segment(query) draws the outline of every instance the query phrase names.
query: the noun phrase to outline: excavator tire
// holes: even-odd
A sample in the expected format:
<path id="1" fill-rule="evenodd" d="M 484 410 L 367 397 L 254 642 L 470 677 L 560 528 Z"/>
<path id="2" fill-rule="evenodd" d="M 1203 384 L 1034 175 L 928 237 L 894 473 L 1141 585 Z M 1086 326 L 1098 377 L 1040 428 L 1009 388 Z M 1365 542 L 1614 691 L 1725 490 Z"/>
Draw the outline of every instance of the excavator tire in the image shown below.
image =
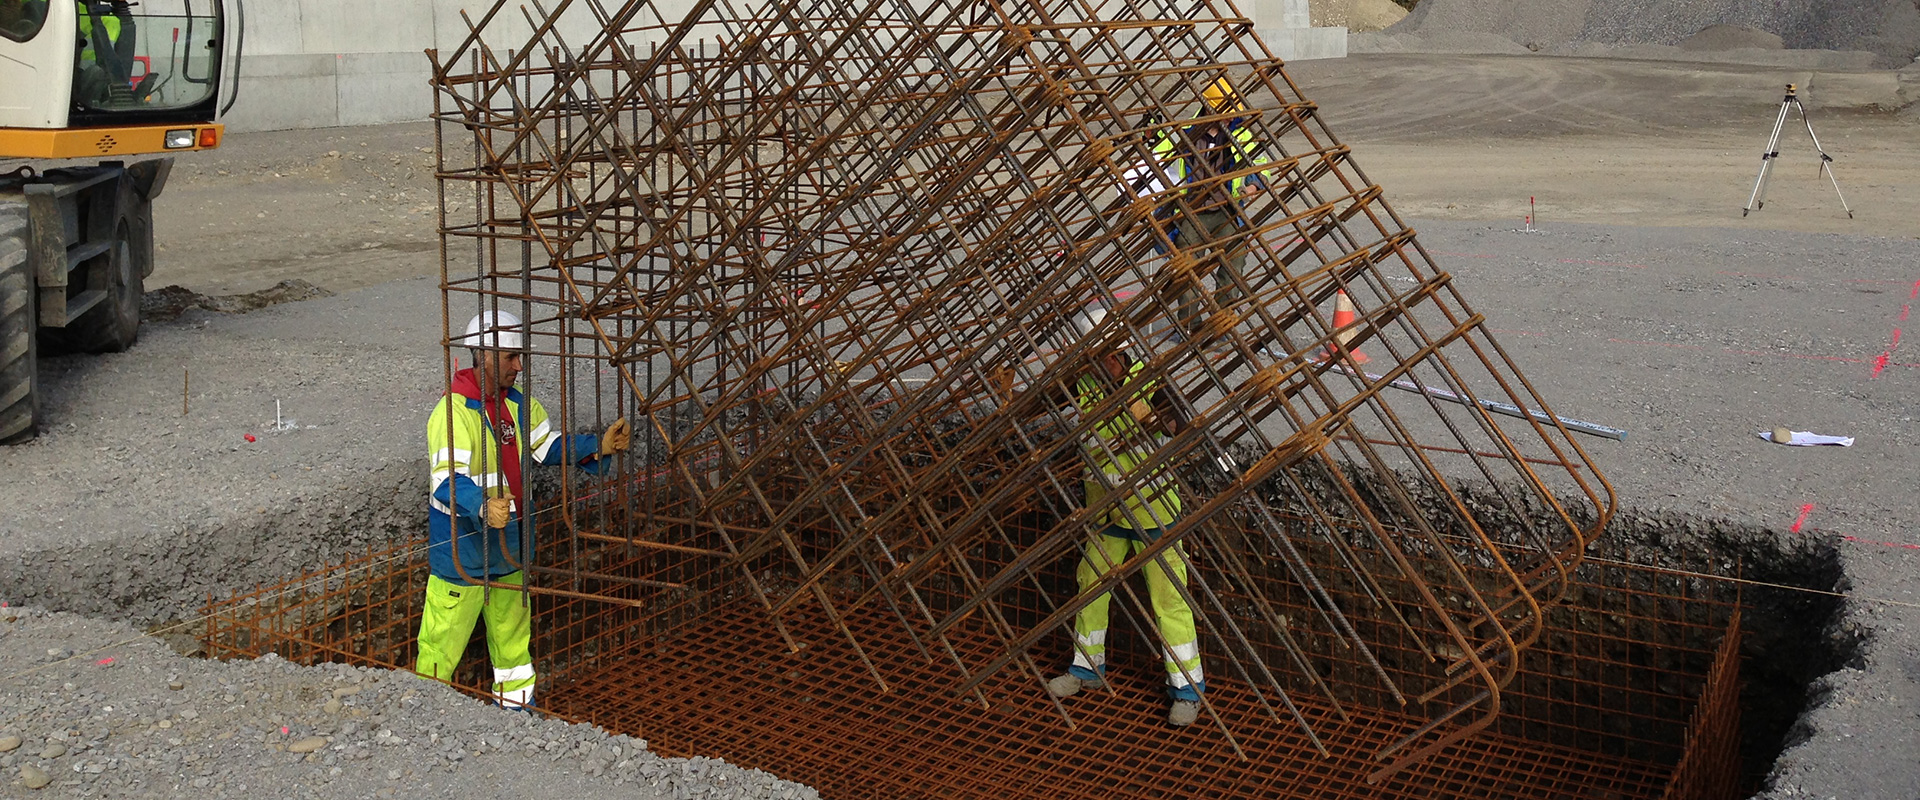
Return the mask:
<path id="1" fill-rule="evenodd" d="M 104 257 L 108 259 L 106 286 L 89 286 L 85 288 L 105 288 L 108 294 L 107 298 L 62 329 L 50 328 L 45 331 L 51 342 L 62 350 L 92 353 L 122 352 L 137 342 L 140 323 L 140 307 L 144 289 L 143 270 L 138 244 L 134 239 L 135 225 L 130 213 L 124 211 L 116 222 L 115 245 Z"/>
<path id="2" fill-rule="evenodd" d="M 0 196 L 0 444 L 17 444 L 31 439 L 37 434 L 37 347 L 36 282 L 28 261 L 28 220 L 25 203 L 14 197 Z"/>

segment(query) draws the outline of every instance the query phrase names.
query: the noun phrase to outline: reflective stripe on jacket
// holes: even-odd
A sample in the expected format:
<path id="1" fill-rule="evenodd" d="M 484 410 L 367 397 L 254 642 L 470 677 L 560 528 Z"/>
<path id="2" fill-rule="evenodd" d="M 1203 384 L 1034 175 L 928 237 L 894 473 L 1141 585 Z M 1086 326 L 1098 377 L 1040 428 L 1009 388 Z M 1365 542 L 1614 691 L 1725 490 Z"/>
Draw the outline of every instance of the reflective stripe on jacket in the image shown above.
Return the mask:
<path id="1" fill-rule="evenodd" d="M 90 62 L 97 60 L 96 51 L 96 43 L 93 38 L 94 24 L 94 17 L 85 2 L 78 2 L 78 31 L 85 43 L 81 53 L 81 60 Z M 107 38 L 106 45 L 110 46 L 119 43 L 122 27 L 122 22 L 119 16 L 109 15 L 101 18 L 101 24 Z"/>
<path id="2" fill-rule="evenodd" d="M 455 386 L 437 402 L 427 424 L 429 475 L 429 564 L 431 573 L 454 583 L 496 578 L 521 569 L 532 549 L 520 534 L 524 511 L 522 498 L 516 498 L 501 459 L 499 435 L 489 423 L 469 369 L 456 375 Z M 515 389 L 509 389 L 499 403 L 513 421 L 513 436 L 533 463 L 547 465 L 572 463 L 596 475 L 604 465 L 597 457 L 600 437 L 590 434 L 565 435 L 554 431 L 544 407 Z M 485 500 L 498 497 L 514 501 L 514 515 L 505 529 L 492 531 L 483 537 Z M 456 527 L 459 569 L 455 569 L 454 556 Z"/>
<path id="3" fill-rule="evenodd" d="M 1106 486 L 1096 476 L 1090 475 L 1085 482 L 1087 506 L 1094 506 L 1105 498 L 1108 485 L 1119 486 L 1128 480 L 1140 465 L 1151 459 L 1164 438 L 1145 429 L 1123 405 L 1113 416 L 1097 421 L 1093 428 L 1095 439 L 1083 445 L 1091 469 L 1105 474 Z M 1181 510 L 1181 503 L 1171 475 L 1161 467 L 1137 486 L 1119 505 L 1095 520 L 1096 524 L 1102 523 L 1142 530 L 1171 526 Z M 1107 396 L 1098 379 L 1085 374 L 1076 382 L 1075 399 L 1082 413 L 1090 413 Z M 1158 382 L 1150 382 L 1136 390 L 1128 402 L 1150 402 Z M 1136 361 L 1129 369 L 1122 387 L 1135 384 L 1145 364 Z"/>
<path id="4" fill-rule="evenodd" d="M 1192 165 L 1193 154 L 1189 152 L 1179 132 L 1169 130 L 1161 132 L 1153 148 L 1154 159 L 1161 163 L 1176 186 L 1184 186 L 1194 181 Z M 1270 159 L 1256 143 L 1253 130 L 1229 120 L 1227 127 L 1232 144 L 1230 151 L 1232 170 L 1239 171 L 1249 165 L 1259 166 L 1269 163 Z M 1242 196 L 1248 186 L 1265 186 L 1260 172 L 1237 176 L 1227 181 L 1230 194 L 1236 198 Z M 1197 130 L 1188 130 L 1185 135 L 1195 137 L 1199 135 Z"/>

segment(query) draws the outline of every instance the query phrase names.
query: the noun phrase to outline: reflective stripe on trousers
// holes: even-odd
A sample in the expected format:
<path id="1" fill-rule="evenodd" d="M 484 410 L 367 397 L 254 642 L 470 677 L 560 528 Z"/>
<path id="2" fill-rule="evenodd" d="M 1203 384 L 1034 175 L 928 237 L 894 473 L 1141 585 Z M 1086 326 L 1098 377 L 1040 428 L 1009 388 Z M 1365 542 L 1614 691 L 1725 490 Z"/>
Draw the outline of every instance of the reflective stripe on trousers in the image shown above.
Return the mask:
<path id="1" fill-rule="evenodd" d="M 475 625 L 483 616 L 490 660 L 493 667 L 492 691 L 508 706 L 531 706 L 537 678 L 530 653 L 531 617 L 525 592 L 497 587 L 463 586 L 429 575 L 419 637 L 415 672 L 423 677 L 451 681 Z M 500 583 L 521 585 L 525 576 L 518 572 L 495 579 Z"/>
<path id="2" fill-rule="evenodd" d="M 1150 562 L 1144 566 L 1156 626 L 1167 647 L 1157 646 L 1166 667 L 1169 692 L 1175 699 L 1197 699 L 1205 684 L 1192 609 L 1177 587 L 1186 586 L 1187 566 L 1177 546 L 1161 551 L 1161 558 L 1169 569 L 1162 569 L 1158 562 Z M 1089 680 L 1104 674 L 1111 591 L 1094 599 L 1076 615 L 1071 673 Z M 1141 535 L 1113 526 L 1092 537 L 1075 572 L 1079 590 L 1084 594 L 1114 567 L 1158 537 L 1158 531 Z"/>

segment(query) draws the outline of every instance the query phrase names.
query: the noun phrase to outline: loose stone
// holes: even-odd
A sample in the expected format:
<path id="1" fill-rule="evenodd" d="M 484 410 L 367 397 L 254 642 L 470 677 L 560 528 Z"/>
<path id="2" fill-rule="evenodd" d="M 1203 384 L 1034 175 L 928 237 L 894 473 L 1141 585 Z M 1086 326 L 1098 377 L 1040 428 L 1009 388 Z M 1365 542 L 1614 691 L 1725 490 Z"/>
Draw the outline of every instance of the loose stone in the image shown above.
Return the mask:
<path id="1" fill-rule="evenodd" d="M 20 772 L 21 780 L 27 788 L 36 790 L 45 787 L 51 782 L 51 778 L 46 772 L 31 764 L 21 765 Z"/>
<path id="2" fill-rule="evenodd" d="M 323 737 L 314 736 L 303 739 L 289 745 L 288 750 L 295 753 L 312 753 L 325 747 L 327 742 Z"/>

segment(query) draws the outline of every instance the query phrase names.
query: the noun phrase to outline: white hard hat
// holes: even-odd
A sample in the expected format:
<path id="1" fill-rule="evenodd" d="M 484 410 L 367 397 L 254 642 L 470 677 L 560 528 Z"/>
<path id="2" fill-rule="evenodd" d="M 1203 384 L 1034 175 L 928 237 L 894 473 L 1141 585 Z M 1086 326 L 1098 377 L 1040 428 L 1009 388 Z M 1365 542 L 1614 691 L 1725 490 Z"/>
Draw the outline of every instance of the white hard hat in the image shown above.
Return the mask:
<path id="1" fill-rule="evenodd" d="M 473 317 L 467 324 L 464 335 L 454 341 L 454 345 L 472 349 L 521 350 L 524 346 L 522 322 L 515 314 L 504 311 L 486 311 Z"/>
<path id="2" fill-rule="evenodd" d="M 1084 337 L 1091 333 L 1105 318 L 1109 314 L 1108 301 L 1101 299 L 1089 304 L 1074 315 L 1070 320 L 1078 337 Z M 1122 290 L 1114 294 L 1115 300 L 1123 304 L 1136 293 L 1132 291 Z M 1127 347 L 1129 343 L 1123 339 L 1118 345 L 1122 348 Z"/>

